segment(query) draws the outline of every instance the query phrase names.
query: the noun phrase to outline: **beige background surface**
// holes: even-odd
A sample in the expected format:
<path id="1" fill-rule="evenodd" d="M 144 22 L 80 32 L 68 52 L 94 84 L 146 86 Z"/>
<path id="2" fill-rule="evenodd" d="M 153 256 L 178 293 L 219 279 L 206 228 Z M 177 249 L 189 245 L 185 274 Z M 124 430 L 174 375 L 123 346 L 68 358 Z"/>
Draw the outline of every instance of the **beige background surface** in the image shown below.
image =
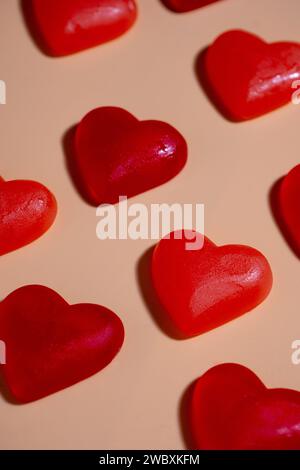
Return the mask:
<path id="1" fill-rule="evenodd" d="M 268 193 L 273 183 L 299 161 L 299 129 L 300 107 L 291 105 L 261 119 L 238 125 L 225 121 L 210 104 L 200 88 L 193 70 L 194 61 L 199 51 L 226 29 L 244 28 L 270 40 L 300 40 L 300 0 L 227 0 L 185 15 L 172 14 L 156 0 L 139 0 L 140 14 L 136 26 L 125 36 L 114 42 L 68 58 L 52 59 L 42 55 L 32 41 L 25 27 L 17 0 L 0 0 L 0 78 L 7 82 L 7 106 L 0 106 L 0 136 L 1 174 L 6 179 L 35 179 L 49 186 L 58 198 L 59 215 L 53 229 L 31 246 L 2 257 L 0 265 L 0 298 L 23 284 L 40 283 L 55 289 L 71 303 L 92 302 L 103 304 L 117 312 L 124 322 L 127 335 L 125 345 L 116 360 L 102 372 L 88 380 L 38 402 L 24 406 L 15 406 L 0 398 L 1 420 L 0 445 L 1 449 L 78 448 L 107 448 L 150 449 L 185 448 L 179 416 L 179 405 L 183 392 L 194 379 L 214 364 L 230 361 L 242 363 L 257 372 L 268 385 L 300 389 L 300 368 L 291 364 L 291 342 L 300 337 L 300 265 L 283 240 L 273 220 L 268 203 Z M 269 299 L 252 313 L 201 337 L 181 342 L 169 338 L 156 325 L 142 297 L 136 273 L 139 259 L 154 242 L 148 241 L 98 241 L 95 235 L 96 218 L 94 209 L 83 202 L 75 190 L 66 170 L 62 141 L 64 133 L 88 111 L 100 105 L 117 105 L 126 108 L 140 118 L 155 118 L 171 122 L 185 135 L 190 148 L 188 165 L 180 175 L 169 183 L 133 199 L 140 202 L 204 202 L 206 209 L 206 234 L 218 244 L 235 243 L 249 244 L 259 249 L 269 258 L 274 274 L 274 287 Z"/>

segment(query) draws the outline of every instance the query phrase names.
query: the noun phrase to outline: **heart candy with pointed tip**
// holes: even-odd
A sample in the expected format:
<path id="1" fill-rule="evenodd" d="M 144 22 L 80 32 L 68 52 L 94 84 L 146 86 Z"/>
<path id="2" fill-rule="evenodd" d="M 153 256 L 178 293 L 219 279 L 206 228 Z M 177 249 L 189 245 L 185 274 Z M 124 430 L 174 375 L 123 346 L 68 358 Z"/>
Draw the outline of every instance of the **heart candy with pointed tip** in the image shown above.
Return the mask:
<path id="1" fill-rule="evenodd" d="M 55 198 L 52 194 L 46 187 L 39 183 L 34 181 L 19 180 L 5 181 L 0 177 L 0 256 L 24 246 L 32 242 L 43 235 L 51 226 L 55 219 L 57 211 L 57 206 Z"/>
<path id="2" fill-rule="evenodd" d="M 278 195 L 278 201 L 276 201 L 279 205 L 279 212 L 284 231 L 284 232 L 288 234 L 288 238 L 295 252 L 300 256 L 300 165 L 297 165 L 284 177 L 280 183 Z"/>
<path id="3" fill-rule="evenodd" d="M 235 121 L 242 121 L 252 119 L 263 115 L 291 102 L 294 90 L 292 86 L 295 81 L 300 78 L 300 44 L 293 42 L 278 42 L 269 44 L 252 34 L 241 30 L 231 30 L 219 36 L 207 50 L 202 61 L 202 69 L 199 73 L 205 80 L 206 88 L 212 100 L 228 119 Z"/>
<path id="4" fill-rule="evenodd" d="M 221 0 L 162 0 L 165 5 L 172 10 L 179 13 L 191 11 Z"/>
<path id="5" fill-rule="evenodd" d="M 265 257 L 258 251 L 250 247 L 241 245 L 228 245 L 219 247 L 204 236 L 203 248 L 197 249 L 188 249 L 187 241 L 192 240 L 194 234 L 200 235 L 193 231 L 174 231 L 169 238 L 164 238 L 159 242 L 154 251 L 152 261 L 152 275 L 154 286 L 161 304 L 181 337 L 187 338 L 204 333 L 234 319 L 255 308 L 265 299 L 271 290 L 272 282 L 272 274 L 271 269 Z"/>
<path id="6" fill-rule="evenodd" d="M 137 9 L 135 0 L 30 0 L 30 4 L 26 6 L 34 20 L 35 27 L 41 40 L 41 44 L 47 53 L 53 56 L 63 56 L 75 53 L 85 49 L 93 47 L 114 39 L 123 34 L 132 26 L 136 19 L 137 15 Z"/>
<path id="7" fill-rule="evenodd" d="M 222 364 L 212 368 L 199 378 L 193 386 L 190 407 L 190 418 L 195 447 L 202 450 L 300 450 L 300 392 L 288 389 L 268 389 L 254 373 L 245 367 L 237 364 Z"/>
<path id="8" fill-rule="evenodd" d="M 122 322 L 116 314 L 104 307 L 93 304 L 84 304 L 68 305 L 66 301 L 54 291 L 44 286 L 32 285 L 22 287 L 14 291 L 0 303 L 0 337 L 6 346 L 6 364 L 0 366 L 0 372 L 11 395 L 17 402 L 26 403 L 42 398 L 72 385 L 98 372 L 111 362 L 121 348 L 124 338 L 124 330 Z"/>
<path id="9" fill-rule="evenodd" d="M 76 171 L 84 188 L 85 198 L 95 205 L 119 202 L 119 196 L 131 197 L 162 184 L 174 177 L 185 165 L 187 157 L 187 144 L 179 132 L 167 123 L 153 120 L 140 121 L 127 111 L 116 107 L 100 107 L 88 113 L 78 125 L 76 130 L 74 155 Z"/>

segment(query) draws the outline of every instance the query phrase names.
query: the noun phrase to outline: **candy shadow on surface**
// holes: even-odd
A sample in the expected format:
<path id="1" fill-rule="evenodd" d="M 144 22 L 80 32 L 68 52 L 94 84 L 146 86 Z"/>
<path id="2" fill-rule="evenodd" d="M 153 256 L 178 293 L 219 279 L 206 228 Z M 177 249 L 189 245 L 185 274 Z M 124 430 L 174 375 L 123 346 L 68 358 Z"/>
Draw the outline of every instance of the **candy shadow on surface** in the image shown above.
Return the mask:
<path id="1" fill-rule="evenodd" d="M 211 86 L 206 73 L 205 65 L 206 55 L 209 47 L 204 47 L 196 57 L 194 64 L 194 71 L 200 86 L 206 95 L 209 101 L 216 111 L 222 115 L 224 119 L 232 123 L 236 123 L 238 121 L 229 116 L 227 111 L 223 105 L 219 101 L 214 91 Z"/>
<path id="2" fill-rule="evenodd" d="M 67 130 L 63 136 L 62 140 L 62 144 L 65 157 L 65 164 L 70 177 L 72 181 L 74 187 L 79 194 L 83 201 L 91 205 L 96 206 L 90 199 L 88 195 L 76 164 L 75 155 L 74 140 L 76 128 L 78 126 L 74 125 Z"/>
<path id="3" fill-rule="evenodd" d="M 179 11 L 174 8 L 170 5 L 169 0 L 160 0 L 160 2 L 169 12 L 177 14 L 187 13 L 191 11 L 193 10 L 187 11 Z"/>
<path id="4" fill-rule="evenodd" d="M 281 184 L 283 180 L 283 176 L 273 184 L 269 193 L 269 205 L 274 219 L 280 231 L 282 236 L 296 257 L 300 260 L 300 253 L 295 244 L 295 243 L 289 233 L 284 222 L 280 208 L 279 201 L 279 192 Z"/>
<path id="5" fill-rule="evenodd" d="M 20 405 L 12 396 L 9 391 L 1 375 L 0 378 L 0 392 L 2 396 L 5 401 L 6 402 L 13 405 Z"/>
<path id="6" fill-rule="evenodd" d="M 32 3 L 31 0 L 20 0 L 19 6 L 28 32 L 33 42 L 41 52 L 51 58 L 51 54 L 49 53 L 47 45 L 40 31 L 35 17 L 33 13 Z"/>
<path id="7" fill-rule="evenodd" d="M 191 403 L 192 395 L 196 381 L 193 381 L 185 390 L 180 400 L 178 413 L 178 417 L 182 435 L 184 441 L 186 446 L 189 450 L 193 450 L 197 449 L 197 447 L 192 433 L 190 416 L 191 410 Z"/>
<path id="8" fill-rule="evenodd" d="M 153 285 L 151 273 L 151 263 L 153 252 L 155 247 L 151 247 L 142 255 L 137 264 L 136 270 L 136 274 L 141 294 L 146 305 L 155 323 L 163 333 L 175 340 L 180 340 L 184 339 L 176 329 L 170 320 L 167 314 L 161 305 L 158 298 Z"/>

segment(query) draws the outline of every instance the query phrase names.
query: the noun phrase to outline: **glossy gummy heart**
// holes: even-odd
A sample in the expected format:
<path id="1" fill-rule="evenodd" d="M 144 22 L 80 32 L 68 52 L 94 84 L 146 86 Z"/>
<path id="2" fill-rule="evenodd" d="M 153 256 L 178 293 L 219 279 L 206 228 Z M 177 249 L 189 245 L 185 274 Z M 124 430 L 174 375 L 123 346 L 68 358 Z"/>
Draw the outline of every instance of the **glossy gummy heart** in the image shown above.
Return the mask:
<path id="1" fill-rule="evenodd" d="M 251 310 L 261 303 L 269 294 L 272 284 L 272 273 L 266 258 L 258 251 L 250 247 L 241 245 L 229 245 L 218 247 L 205 236 L 203 248 L 196 250 L 190 250 L 186 249 L 187 238 L 192 238 L 193 232 L 187 231 L 179 238 L 180 231 L 171 233 L 170 239 L 164 238 L 159 242 L 154 251 L 152 261 L 152 275 L 154 286 L 161 304 L 181 337 L 190 337 L 204 333 L 236 318 Z"/>
<path id="2" fill-rule="evenodd" d="M 0 177 L 0 256 L 24 246 L 32 242 L 43 235 L 50 227 L 53 223 L 55 219 L 57 211 L 57 206 L 55 198 L 46 187 L 37 182 L 22 180 L 5 181 Z"/>
<path id="3" fill-rule="evenodd" d="M 209 370 L 194 383 L 191 400 L 190 413 L 191 426 L 196 448 L 204 450 L 300 450 L 300 393 L 296 391 L 287 389 L 268 389 L 252 371 L 240 365 L 234 364 L 221 364 Z"/>
<path id="4" fill-rule="evenodd" d="M 132 26 L 136 19 L 137 11 L 135 0 L 28 0 L 31 2 L 26 6 L 27 16 L 32 16 L 34 24 L 43 47 L 47 53 L 53 56 L 63 56 L 75 53 L 85 49 L 93 47 L 109 41 L 116 38 L 124 33 Z"/>
<path id="5" fill-rule="evenodd" d="M 94 110 L 86 115 L 77 127 L 75 138 L 75 165 L 87 199 L 94 205 L 98 205 L 102 203 L 117 203 L 120 196 L 131 197 L 162 184 L 174 177 L 185 165 L 187 157 L 187 146 L 185 140 L 178 131 L 168 124 L 155 120 L 140 121 L 128 112 L 120 108 L 112 107 L 102 107 Z"/>
<path id="6" fill-rule="evenodd" d="M 300 165 L 298 165 L 290 171 L 281 181 L 279 186 L 278 195 L 279 213 L 283 231 L 295 252 L 300 257 Z"/>
<path id="7" fill-rule="evenodd" d="M 179 13 L 191 11 L 216 2 L 221 0 L 162 0 L 165 5 L 172 10 Z"/>
<path id="8" fill-rule="evenodd" d="M 291 84 L 300 78 L 300 44 L 291 42 L 280 42 L 269 44 L 252 34 L 244 31 L 234 30 L 225 33 L 218 37 L 205 53 L 202 62 L 202 67 L 199 71 L 200 77 L 205 84 L 206 89 L 211 99 L 227 118 L 233 121 L 244 121 L 261 116 L 291 102 L 294 90 Z"/>
<path id="9" fill-rule="evenodd" d="M 22 287 L 13 292 L 0 303 L 0 337 L 6 346 L 6 364 L 0 366 L 0 371 L 11 395 L 17 402 L 26 403 L 42 398 L 72 385 L 98 372 L 111 362 L 122 346 L 124 338 L 124 329 L 121 321 L 113 312 L 102 306 L 91 304 L 84 304 L 68 305 L 66 301 L 55 292 L 47 287 L 34 285 Z"/>

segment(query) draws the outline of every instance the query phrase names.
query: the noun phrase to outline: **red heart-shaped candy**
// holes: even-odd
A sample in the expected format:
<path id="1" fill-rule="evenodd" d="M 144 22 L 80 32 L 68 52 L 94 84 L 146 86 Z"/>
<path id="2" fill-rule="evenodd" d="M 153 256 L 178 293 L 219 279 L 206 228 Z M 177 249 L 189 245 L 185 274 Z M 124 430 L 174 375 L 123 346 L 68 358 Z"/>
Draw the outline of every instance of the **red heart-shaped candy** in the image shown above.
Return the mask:
<path id="1" fill-rule="evenodd" d="M 176 175 L 184 167 L 187 157 L 187 146 L 185 140 L 178 131 L 168 124 L 155 120 L 140 121 L 123 109 L 112 107 L 102 107 L 92 111 L 86 115 L 77 127 L 75 138 L 75 158 L 76 167 L 87 197 L 91 203 L 98 205 L 102 203 L 117 203 L 120 196 L 131 197 L 164 183 Z"/>
<path id="2" fill-rule="evenodd" d="M 297 255 L 300 256 L 300 165 L 298 165 L 290 171 L 280 182 L 277 196 L 278 200 L 277 201 L 279 210 L 278 213 L 280 217 L 281 227 L 287 239 Z"/>
<path id="3" fill-rule="evenodd" d="M 205 236 L 203 248 L 196 250 L 187 250 L 187 241 L 196 232 L 188 231 L 184 233 L 178 231 L 172 233 L 169 239 L 164 237 L 155 248 L 152 261 L 152 275 L 155 289 L 164 308 L 181 336 L 190 337 L 201 334 L 232 320 L 253 309 L 265 299 L 269 293 L 272 285 L 272 273 L 266 258 L 258 251 L 250 247 L 241 245 L 229 245 L 218 247 Z"/>
<path id="4" fill-rule="evenodd" d="M 0 177 L 0 255 L 10 252 L 30 243 L 44 234 L 54 222 L 57 211 L 57 206 L 55 198 L 46 187 L 37 182 L 22 180 L 16 180 L 5 182 Z"/>
<path id="5" fill-rule="evenodd" d="M 219 0 L 162 0 L 165 5 L 172 10 L 179 13 L 194 10 L 218 1 L 221 1 Z"/>
<path id="6" fill-rule="evenodd" d="M 106 42 L 116 38 L 126 32 L 134 24 L 137 14 L 137 10 L 135 0 L 31 0 L 30 4 L 26 5 L 27 16 L 33 17 L 34 23 L 42 42 L 42 45 L 48 54 L 55 56 L 62 56 L 71 54 Z"/>
<path id="7" fill-rule="evenodd" d="M 196 449 L 212 450 L 300 450 L 300 393 L 296 391 L 287 389 L 267 389 L 257 376 L 247 368 L 236 364 L 221 364 L 207 371 L 193 386 L 190 411 L 190 416 Z"/>
<path id="8" fill-rule="evenodd" d="M 292 101 L 292 97 L 295 90 L 292 87 L 294 81 L 300 79 L 300 44 L 291 42 L 279 42 L 271 44 L 266 43 L 258 37 L 245 31 L 233 30 L 225 33 L 218 37 L 212 45 L 207 49 L 202 62 L 202 68 L 199 72 L 210 96 L 214 102 L 229 120 L 242 121 L 252 119 L 272 111 Z"/>
<path id="9" fill-rule="evenodd" d="M 66 301 L 55 292 L 47 287 L 34 285 L 22 287 L 13 292 L 0 303 L 0 337 L 6 346 L 6 364 L 0 366 L 0 370 L 10 392 L 16 401 L 23 403 L 30 402 L 41 398 L 70 386 L 98 372 L 111 362 L 122 346 L 124 338 L 124 329 L 121 321 L 113 312 L 102 306 L 91 304 L 78 304 L 70 306 Z"/>

